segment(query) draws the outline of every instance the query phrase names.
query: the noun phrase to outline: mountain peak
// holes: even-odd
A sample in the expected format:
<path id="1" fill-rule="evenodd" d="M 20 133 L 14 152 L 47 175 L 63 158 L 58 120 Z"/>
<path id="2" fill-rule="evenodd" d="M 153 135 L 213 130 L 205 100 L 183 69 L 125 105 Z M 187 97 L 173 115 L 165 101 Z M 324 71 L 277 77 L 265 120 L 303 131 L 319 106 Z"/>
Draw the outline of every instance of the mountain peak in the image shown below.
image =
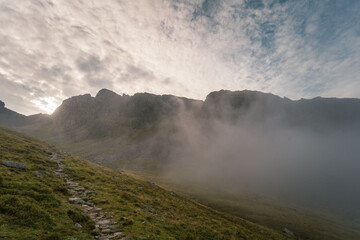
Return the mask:
<path id="1" fill-rule="evenodd" d="M 104 88 L 102 89 L 97 93 L 95 98 L 106 98 L 110 97 L 119 96 L 118 94 L 110 90 Z"/>

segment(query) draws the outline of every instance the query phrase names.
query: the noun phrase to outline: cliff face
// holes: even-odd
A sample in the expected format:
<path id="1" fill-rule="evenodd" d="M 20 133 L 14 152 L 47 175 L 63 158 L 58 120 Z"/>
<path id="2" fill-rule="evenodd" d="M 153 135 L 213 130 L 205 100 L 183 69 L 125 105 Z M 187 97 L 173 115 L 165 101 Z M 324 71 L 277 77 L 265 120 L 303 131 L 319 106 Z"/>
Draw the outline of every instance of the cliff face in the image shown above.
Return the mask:
<path id="1" fill-rule="evenodd" d="M 227 121 L 233 121 L 245 120 L 254 121 L 261 124 L 270 121 L 277 121 L 282 124 L 293 127 L 303 127 L 315 130 L 327 130 L 333 128 L 347 128 L 351 127 L 360 128 L 360 99 L 349 99 L 323 98 L 319 97 L 312 99 L 304 99 L 293 101 L 286 98 L 281 98 L 275 95 L 254 91 L 238 91 L 234 92 L 222 90 L 217 92 L 213 92 L 208 95 L 203 106 L 203 109 L 207 116 L 213 117 Z"/>
<path id="2" fill-rule="evenodd" d="M 125 95 L 121 96 L 109 90 L 103 89 L 98 92 L 95 98 L 88 94 L 77 96 L 64 100 L 61 106 L 53 113 L 52 117 L 54 126 L 59 131 L 69 131 L 87 127 L 97 132 L 99 128 L 104 132 L 115 135 L 117 126 L 122 125 L 132 128 L 141 129 L 156 125 L 159 123 L 175 116 L 182 111 L 192 111 L 200 108 L 199 101 L 167 95 L 160 96 L 146 93 L 139 93 L 132 96 Z"/>
<path id="3" fill-rule="evenodd" d="M 216 119 L 227 122 L 248 121 L 258 122 L 260 124 L 270 121 L 275 121 L 290 126 L 301 126 L 316 129 L 323 129 L 335 127 L 341 128 L 351 126 L 358 128 L 360 120 L 360 99 L 347 99 L 325 98 L 303 99 L 294 101 L 271 94 L 254 91 L 229 91 L 223 90 L 210 93 L 204 102 L 200 101 L 168 95 L 157 95 L 145 93 L 138 93 L 133 96 L 119 95 L 107 89 L 101 89 L 95 97 L 88 94 L 72 97 L 64 101 L 51 116 L 43 115 L 35 115 L 27 117 L 7 109 L 4 102 L 0 101 L 0 124 L 5 126 L 22 128 L 27 125 L 40 128 L 42 124 L 50 124 L 55 132 L 71 131 L 80 128 L 86 129 L 83 133 L 93 131 L 99 132 L 98 128 L 105 132 L 101 136 L 116 134 L 119 124 L 134 129 L 142 129 L 152 126 L 158 125 L 162 122 L 168 122 L 183 115 L 191 115 L 195 119 Z"/>
<path id="4" fill-rule="evenodd" d="M 5 103 L 1 101 L 0 102 L 0 125 L 5 126 L 12 127 L 25 124 L 26 118 L 25 116 L 17 113 L 5 107 Z"/>

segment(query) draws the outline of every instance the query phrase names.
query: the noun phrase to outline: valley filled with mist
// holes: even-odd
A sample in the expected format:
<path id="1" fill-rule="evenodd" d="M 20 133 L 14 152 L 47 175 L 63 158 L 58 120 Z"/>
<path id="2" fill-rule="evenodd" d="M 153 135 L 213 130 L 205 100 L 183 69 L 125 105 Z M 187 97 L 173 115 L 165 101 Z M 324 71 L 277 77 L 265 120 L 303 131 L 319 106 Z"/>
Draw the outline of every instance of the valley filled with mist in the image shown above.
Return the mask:
<path id="1" fill-rule="evenodd" d="M 356 239 L 360 229 L 360 210 L 358 206 L 360 199 L 360 176 L 357 171 L 360 167 L 360 99 L 321 98 L 292 100 L 271 94 L 254 91 L 220 91 L 211 93 L 202 101 L 166 95 L 139 93 L 132 96 L 118 94 L 103 88 L 94 98 L 89 94 L 67 98 L 51 116 L 45 114 L 25 116 L 3 107 L 0 111 L 0 124 L 33 135 L 51 143 L 60 148 L 90 160 L 119 170 L 141 179 L 154 181 L 165 188 L 178 191 L 195 200 L 212 207 L 279 230 L 286 226 L 304 239 L 340 239 L 343 235 L 350 239 Z"/>

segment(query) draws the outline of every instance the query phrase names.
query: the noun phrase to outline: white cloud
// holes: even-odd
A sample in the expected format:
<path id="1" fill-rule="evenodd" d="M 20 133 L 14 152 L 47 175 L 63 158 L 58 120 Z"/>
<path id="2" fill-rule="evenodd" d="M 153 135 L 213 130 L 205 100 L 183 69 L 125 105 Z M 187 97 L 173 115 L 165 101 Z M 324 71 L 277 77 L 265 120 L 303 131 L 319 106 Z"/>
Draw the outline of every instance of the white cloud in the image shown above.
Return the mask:
<path id="1" fill-rule="evenodd" d="M 360 67 L 359 18 L 357 13 L 360 9 L 360 4 L 346 2 L 333 7 L 332 2 L 290 1 L 281 4 L 276 1 L 219 1 L 213 0 L 201 1 L 134 1 L 110 0 L 98 1 L 30 0 L 21 2 L 2 0 L 0 4 L 0 72 L 2 76 L 0 94 L 2 100 L 10 107 L 27 114 L 45 110 L 38 103 L 44 101 L 53 106 L 60 104 L 64 98 L 88 92 L 94 95 L 100 88 L 106 87 L 120 93 L 129 93 L 148 91 L 159 94 L 167 93 L 202 99 L 211 91 L 222 89 L 240 90 L 245 88 L 265 91 L 294 98 L 318 96 L 360 97 L 359 82 Z M 21 85 L 22 89 L 9 93 L 9 85 Z M 21 105 L 31 106 L 24 109 Z"/>

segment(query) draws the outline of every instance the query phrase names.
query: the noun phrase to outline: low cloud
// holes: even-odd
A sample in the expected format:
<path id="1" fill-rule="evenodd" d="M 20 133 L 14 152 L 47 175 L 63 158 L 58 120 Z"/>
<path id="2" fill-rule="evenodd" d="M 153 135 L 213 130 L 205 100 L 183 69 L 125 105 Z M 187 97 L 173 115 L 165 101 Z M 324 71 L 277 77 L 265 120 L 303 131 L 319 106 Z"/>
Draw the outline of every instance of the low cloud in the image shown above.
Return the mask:
<path id="1" fill-rule="evenodd" d="M 326 120 L 320 125 L 326 131 L 320 129 L 312 122 L 302 125 L 296 126 L 283 120 L 289 117 L 280 112 L 268 114 L 263 114 L 263 105 L 252 104 L 247 110 L 242 109 L 237 112 L 240 116 L 239 120 L 234 120 L 232 111 L 222 108 L 223 113 L 222 118 L 200 117 L 195 117 L 187 112 L 182 112 L 172 123 L 176 124 L 177 130 L 172 136 L 174 145 L 169 141 L 170 156 L 171 160 L 164 172 L 166 179 L 180 185 L 187 185 L 194 189 L 205 189 L 209 192 L 231 193 L 232 196 L 257 196 L 271 198 L 289 205 L 306 207 L 318 211 L 323 210 L 328 213 L 335 213 L 356 221 L 360 220 L 360 212 L 357 206 L 360 199 L 359 183 L 360 177 L 357 171 L 360 166 L 359 158 L 360 154 L 357 144 L 360 140 L 360 129 L 353 126 L 326 127 L 330 122 Z M 279 109 L 276 104 L 273 109 Z M 273 103 L 267 102 L 269 107 Z"/>

